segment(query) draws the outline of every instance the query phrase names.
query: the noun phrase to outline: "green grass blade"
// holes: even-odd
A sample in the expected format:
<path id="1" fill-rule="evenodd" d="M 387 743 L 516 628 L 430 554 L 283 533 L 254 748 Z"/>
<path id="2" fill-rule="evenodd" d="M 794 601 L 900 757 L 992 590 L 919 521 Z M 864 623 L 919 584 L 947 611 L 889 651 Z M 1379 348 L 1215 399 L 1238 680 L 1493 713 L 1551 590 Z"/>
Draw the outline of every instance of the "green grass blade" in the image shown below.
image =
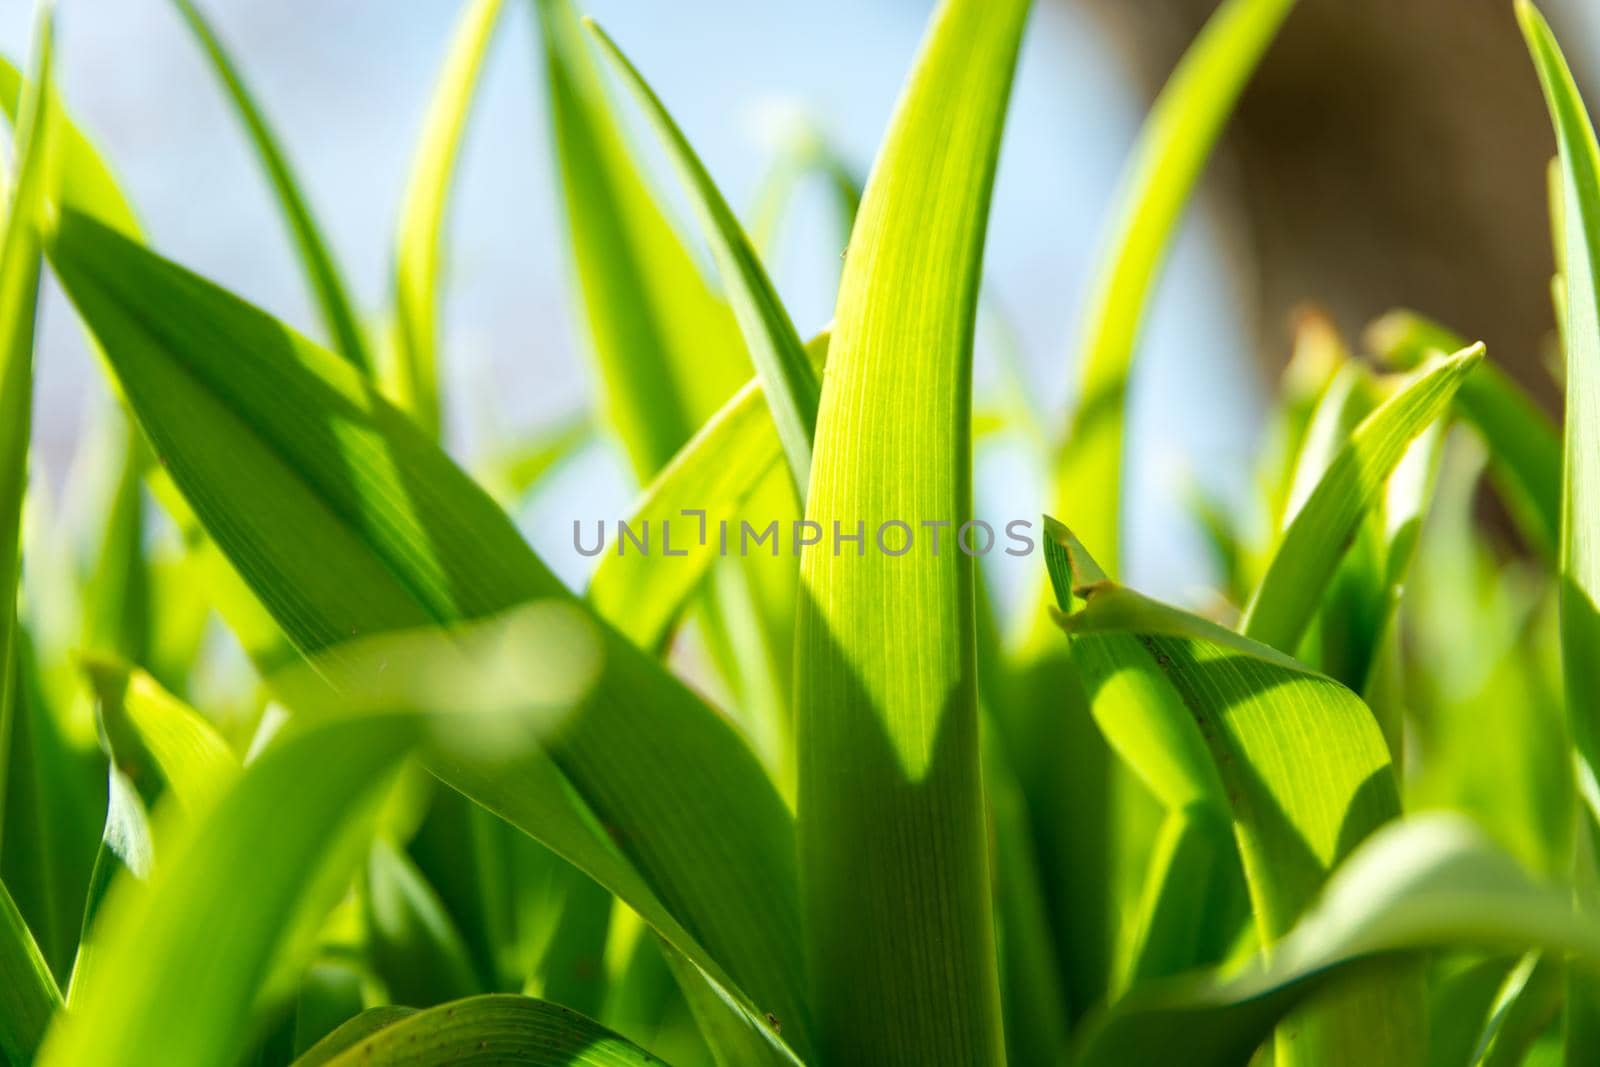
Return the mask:
<path id="1" fill-rule="evenodd" d="M 1295 0 L 1228 0 L 1216 10 L 1163 89 L 1143 127 L 1119 198 L 1118 223 L 1096 276 L 1099 280 L 1085 319 L 1077 371 L 1079 383 L 1074 413 L 1056 472 L 1056 505 L 1076 519 L 1081 537 L 1111 574 L 1118 571 L 1120 552 L 1121 493 L 1127 392 L 1143 311 L 1184 209 L 1238 96 Z"/>
<path id="2" fill-rule="evenodd" d="M 676 165 L 685 186 L 697 208 L 726 287 L 796 484 L 805 487 L 809 481 L 813 439 L 820 388 L 816 373 L 788 313 L 743 228 L 684 135 L 653 90 L 603 29 L 591 21 L 587 23 L 602 49 L 637 98 Z"/>
<path id="3" fill-rule="evenodd" d="M 0 1053 L 12 1063 L 30 1063 L 52 1018 L 62 1005 L 61 994 L 38 946 L 5 886 L 0 883 Z"/>
<path id="4" fill-rule="evenodd" d="M 1561 646 L 1569 724 L 1579 754 L 1581 793 L 1594 812 L 1597 800 L 1596 767 L 1600 760 L 1600 729 L 1593 711 L 1600 706 L 1600 612 L 1600 448 L 1600 278 L 1600 145 L 1575 83 L 1548 26 L 1531 3 L 1519 0 L 1517 13 L 1545 93 L 1557 139 L 1564 178 L 1565 349 L 1567 370 L 1560 563 Z"/>
<path id="5" fill-rule="evenodd" d="M 130 205 L 110 170 L 89 140 L 57 105 L 52 116 L 53 135 L 53 180 L 45 194 L 54 201 L 71 207 L 132 238 L 138 238 L 139 227 Z M 4 58 L 0 58 L 0 109 L 15 126 L 28 86 L 20 71 Z"/>
<path id="6" fill-rule="evenodd" d="M 53 238 L 52 257 L 62 283 L 95 333 L 156 450 L 212 537 L 300 650 L 313 654 L 361 636 L 483 618 L 534 600 L 571 598 L 482 490 L 358 374 L 273 319 L 86 219 L 67 212 Z M 604 672 L 593 697 L 550 743 L 549 754 L 561 771 L 535 759 L 527 768 L 463 759 L 434 762 L 444 780 L 534 835 L 628 900 L 701 966 L 745 990 L 785 1024 L 785 1038 L 803 1045 L 806 1032 L 792 820 L 757 760 L 727 722 L 613 630 L 587 620 L 601 643 Z"/>
<path id="7" fill-rule="evenodd" d="M 1116 987 L 1119 993 L 1154 979 L 1219 962 L 1240 928 L 1248 910 L 1236 846 L 1225 813 L 1213 805 L 1196 804 L 1168 812 L 1157 838 L 1134 928 L 1133 941 Z"/>
<path id="8" fill-rule="evenodd" d="M 1482 359 L 1482 345 L 1439 359 L 1418 371 L 1413 380 L 1360 423 L 1292 520 L 1242 622 L 1241 631 L 1251 639 L 1291 653 L 1296 649 L 1350 540 L 1406 452 L 1407 446 L 1443 413 L 1461 382 Z"/>
<path id="9" fill-rule="evenodd" d="M 365 1010 L 341 1024 L 298 1057 L 291 1067 L 324 1067 L 350 1048 L 390 1025 L 416 1014 L 416 1009 L 392 1005 L 382 1005 Z"/>
<path id="10" fill-rule="evenodd" d="M 1103 692 L 1142 674 L 1139 700 L 1150 715 L 1167 717 L 1174 733 L 1202 743 L 1232 820 L 1260 939 L 1269 946 L 1285 935 L 1319 893 L 1330 872 L 1365 836 L 1400 812 L 1398 785 L 1386 746 L 1369 710 L 1350 691 L 1268 647 L 1111 583 L 1070 533 L 1051 520 L 1044 545 L 1059 592 L 1070 582 L 1072 596 L 1087 601 L 1081 611 L 1058 615 L 1096 706 Z M 1375 973 L 1358 993 L 1299 1021 L 1294 1041 L 1279 1041 L 1279 1064 L 1411 1063 L 1420 1052 L 1426 1031 L 1421 982 L 1408 970 Z M 1190 767 L 1187 751 L 1164 761 L 1167 767 Z M 1180 780 L 1173 787 L 1183 796 L 1204 783 Z M 1217 796 L 1208 786 L 1196 802 L 1211 808 Z M 1149 761 L 1134 769 L 1158 785 Z M 1157 746 L 1120 746 L 1119 751 L 1149 753 Z"/>
<path id="11" fill-rule="evenodd" d="M 321 728 L 268 750 L 154 870 L 147 887 L 124 879 L 115 886 L 102 914 L 99 955 L 70 1011 L 49 1033 L 39 1061 L 43 1067 L 126 1064 L 206 1067 L 232 1059 L 246 1043 L 252 1010 L 278 957 L 292 941 L 289 931 L 303 927 L 307 902 L 323 900 L 349 876 L 381 788 L 418 735 L 414 727 L 401 722 L 362 719 Z"/>
<path id="12" fill-rule="evenodd" d="M 1538 404 L 1500 368 L 1487 359 L 1460 385 L 1455 404 L 1460 417 L 1483 438 L 1491 453 L 1491 474 L 1518 527 L 1533 549 L 1552 562 L 1558 558 L 1562 486 L 1562 440 L 1560 430 Z M 1459 351 L 1466 343 L 1447 329 L 1411 312 L 1397 311 L 1383 316 L 1370 327 L 1365 338 L 1374 352 L 1394 366 L 1408 371 L 1432 354 Z"/>
<path id="13" fill-rule="evenodd" d="M 52 8 L 42 6 L 35 32 L 33 81 L 22 102 L 11 167 L 5 183 L 5 211 L 0 232 L 0 753 L 4 753 L 18 694 L 18 635 L 17 598 L 21 569 L 23 503 L 27 492 L 34 375 L 33 354 L 42 253 L 38 217 L 46 206 L 51 145 L 50 69 L 52 58 Z M 0 807 L 3 803 L 4 775 L 0 773 Z"/>
<path id="14" fill-rule="evenodd" d="M 1082 1036 L 1074 1062 L 1080 1067 L 1145 1067 L 1181 1062 L 1199 1067 L 1227 1067 L 1246 1062 L 1276 1024 L 1318 993 L 1368 983 L 1385 965 L 1382 958 L 1440 947 L 1462 947 L 1518 951 L 1532 947 L 1573 953 L 1586 968 L 1600 967 L 1600 931 L 1575 911 L 1568 891 L 1535 882 L 1469 824 L 1455 816 L 1438 815 L 1415 818 L 1380 831 L 1338 870 L 1321 901 L 1278 945 L 1269 962 L 1237 976 L 1195 975 L 1137 991 L 1092 1021 Z M 1418 1063 L 1421 1059 L 1375 1061 L 1352 1054 L 1336 1063 Z"/>
<path id="15" fill-rule="evenodd" d="M 569 1008 L 528 997 L 499 994 L 469 998 L 405 1016 L 371 1032 L 332 1057 L 313 1058 L 313 1053 L 296 1061 L 293 1067 L 447 1067 L 496 1064 L 508 1067 L 641 1067 L 662 1062 L 623 1038 Z"/>
<path id="16" fill-rule="evenodd" d="M 555 142 L 574 268 L 607 413 L 641 482 L 650 479 L 721 405 L 751 377 L 751 365 L 731 309 L 707 287 L 696 263 L 658 204 L 619 131 L 587 37 L 569 0 L 534 0 L 539 17 Z"/>
<path id="17" fill-rule="evenodd" d="M 462 937 L 436 893 L 411 861 L 390 843 L 380 839 L 374 843 L 367 860 L 364 897 L 366 928 L 374 973 L 385 983 L 389 1002 L 422 1008 L 482 992 Z"/>
<path id="18" fill-rule="evenodd" d="M 827 542 L 804 550 L 796 680 L 801 854 L 820 1054 L 830 1063 L 994 1062 L 1003 1055 L 978 753 L 972 560 L 947 544 L 936 558 L 922 541 L 910 560 L 874 552 L 834 554 Z M 867 538 L 886 521 L 949 521 L 949 538 L 971 515 L 970 392 L 975 307 L 989 196 L 1027 2 L 952 0 L 935 13 L 866 190 L 845 264 L 819 418 L 806 517 L 827 532 L 861 522 Z"/>
<path id="19" fill-rule="evenodd" d="M 118 661 L 95 658 L 83 664 L 98 697 L 103 731 L 118 765 L 146 782 L 161 781 L 182 807 L 195 815 L 206 810 L 238 774 L 240 761 L 207 719 L 161 687 L 149 674 Z"/>
<path id="20" fill-rule="evenodd" d="M 642 648 L 659 649 L 718 558 L 722 522 L 728 523 L 730 544 L 737 544 L 743 507 L 783 457 L 783 449 L 759 380 L 746 385 L 686 444 L 649 485 L 627 521 L 631 530 L 668 530 L 672 553 L 684 552 L 686 556 L 663 567 L 660 558 L 609 552 L 602 557 L 590 581 L 587 596 L 598 612 Z M 826 331 L 808 343 L 809 357 L 819 369 L 827 357 L 829 335 Z M 704 512 L 704 516 L 684 513 L 685 507 Z"/>
<path id="21" fill-rule="evenodd" d="M 395 257 L 395 338 L 397 348 L 391 383 L 393 395 L 436 437 L 442 420 L 438 351 L 438 313 L 440 301 L 441 251 L 447 204 L 470 108 L 503 0 L 474 0 L 463 12 L 428 112 L 402 207 Z"/>
<path id="22" fill-rule="evenodd" d="M 217 34 L 194 0 L 172 0 L 207 57 L 248 134 L 251 143 L 270 182 L 294 242 L 295 248 L 334 350 L 358 368 L 370 371 L 371 363 L 357 314 L 348 296 L 348 288 L 336 264 L 324 234 L 315 219 L 300 184 L 264 114 Z"/>

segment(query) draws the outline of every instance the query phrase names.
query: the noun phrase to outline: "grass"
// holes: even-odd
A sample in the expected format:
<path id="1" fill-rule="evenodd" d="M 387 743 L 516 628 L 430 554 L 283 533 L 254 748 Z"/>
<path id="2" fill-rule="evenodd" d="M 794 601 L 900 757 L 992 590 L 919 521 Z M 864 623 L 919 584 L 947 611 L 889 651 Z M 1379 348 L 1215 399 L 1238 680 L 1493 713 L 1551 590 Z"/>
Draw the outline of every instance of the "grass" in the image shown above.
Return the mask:
<path id="1" fill-rule="evenodd" d="M 1565 414 L 1549 418 L 1479 346 L 1404 308 L 1373 322 L 1358 353 L 1319 315 L 1300 320 L 1248 507 L 1194 498 L 1218 562 L 1212 599 L 1199 610 L 1154 601 L 1119 576 L 1127 397 L 1137 386 L 1138 329 L 1172 238 L 1235 102 L 1294 2 L 1224 0 L 1174 72 L 1139 138 L 1081 333 L 1079 402 L 1051 434 L 1017 389 L 974 390 L 986 225 L 1028 0 L 940 0 L 864 186 L 815 129 L 796 129 L 751 216 L 734 210 L 644 70 L 568 0 L 472 0 L 446 52 L 398 221 L 389 307 L 357 309 L 266 108 L 195 0 L 174 0 L 260 160 L 318 309 L 321 338 L 304 335 L 152 249 L 114 175 L 55 89 L 51 5 L 23 68 L 0 61 L 0 103 L 12 127 L 0 262 L 0 1062 L 22 1065 L 710 1064 L 1483 1065 L 1600 1061 L 1599 660 L 1600 144 L 1554 37 L 1530 3 L 1516 5 L 1561 151 L 1550 182 Z M 491 42 L 514 18 L 536 26 L 577 306 L 602 403 L 464 465 L 443 447 L 450 186 Z M 548 473 L 601 438 L 618 446 L 642 488 L 629 528 L 672 537 L 682 556 L 604 551 L 582 595 L 563 586 L 506 513 L 539 506 Z M 89 441 L 76 507 L 57 507 L 30 456 L 37 291 L 46 271 L 67 294 L 119 400 Z M 1028 530 L 1039 595 L 1004 619 L 974 553 L 973 458 L 1000 431 L 1022 440 L 1056 479 Z M 806 343 L 762 261 L 801 181 L 825 185 L 850 228 L 833 320 Z M 680 229 L 626 130 L 658 138 L 697 224 Z M 725 558 L 716 531 L 773 523 L 779 549 Z M 1504 500 L 1514 543 L 1476 518 L 1480 482 Z M 222 634 L 244 655 L 218 662 Z"/>

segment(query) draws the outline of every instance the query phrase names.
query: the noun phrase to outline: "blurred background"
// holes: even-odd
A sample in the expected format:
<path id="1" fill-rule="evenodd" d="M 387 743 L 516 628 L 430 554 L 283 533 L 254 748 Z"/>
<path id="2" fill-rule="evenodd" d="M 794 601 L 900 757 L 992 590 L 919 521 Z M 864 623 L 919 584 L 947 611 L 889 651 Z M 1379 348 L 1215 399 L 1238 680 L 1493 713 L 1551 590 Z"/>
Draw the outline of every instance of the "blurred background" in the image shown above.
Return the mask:
<path id="1" fill-rule="evenodd" d="M 1210 566 L 1184 502 L 1195 484 L 1226 502 L 1245 498 L 1265 391 L 1286 357 L 1293 309 L 1314 301 L 1351 335 L 1388 307 L 1409 304 L 1489 343 L 1491 353 L 1548 402 L 1555 396 L 1538 354 L 1552 326 L 1543 167 L 1554 146 L 1508 0 L 1303 0 L 1246 96 L 1166 273 L 1147 323 L 1133 401 L 1127 578 L 1158 596 L 1193 600 Z M 1147 104 L 1215 0 L 1038 0 L 1016 87 L 991 219 L 978 362 L 979 395 L 1006 380 L 1012 359 L 1045 427 L 1060 428 L 1070 399 L 1076 331 L 1124 162 Z M 490 441 L 583 410 L 593 394 L 570 281 L 531 10 L 513 2 L 494 46 L 455 186 L 443 352 L 453 390 L 449 438 L 466 459 Z M 157 249 L 316 335 L 316 320 L 275 204 L 238 123 L 175 9 L 163 0 L 60 0 L 59 66 L 68 105 L 115 166 Z M 592 0 L 587 5 L 651 80 L 736 208 L 752 207 L 786 131 L 812 121 L 863 179 L 932 5 L 928 0 L 813 0 L 787 4 Z M 392 236 L 416 135 L 460 5 L 450 0 L 214 0 L 205 7 L 276 126 L 364 308 L 385 306 Z M 77 326 L 53 289 L 43 308 L 36 432 L 52 480 L 64 480 L 87 413 L 106 398 Z M 571 548 L 571 521 L 625 516 L 635 490 L 620 459 L 602 444 L 565 469 L 520 519 L 534 545 L 575 586 L 589 567 Z M 843 243 L 826 188 L 802 189 L 769 263 L 803 336 L 829 322 Z M 998 438 L 978 458 L 978 515 L 994 520 L 1033 516 L 1046 498 L 1043 476 L 1020 441 Z M 1550 0 L 1545 6 L 1582 77 L 1600 67 L 1600 11 L 1586 0 Z M 31 3 L 0 4 L 0 51 L 26 56 Z M 997 562 L 996 587 L 1014 596 L 1037 561 Z"/>

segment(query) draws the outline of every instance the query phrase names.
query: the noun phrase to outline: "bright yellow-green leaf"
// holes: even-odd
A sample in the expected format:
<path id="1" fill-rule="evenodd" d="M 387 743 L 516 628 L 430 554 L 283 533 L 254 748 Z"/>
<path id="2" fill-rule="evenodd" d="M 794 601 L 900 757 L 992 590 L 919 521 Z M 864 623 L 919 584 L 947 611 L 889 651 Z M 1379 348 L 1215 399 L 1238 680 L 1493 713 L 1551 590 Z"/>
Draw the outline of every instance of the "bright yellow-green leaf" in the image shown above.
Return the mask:
<path id="1" fill-rule="evenodd" d="M 972 338 L 988 205 L 1017 51 L 1028 8 L 1026 0 L 946 0 L 935 13 L 870 177 L 845 262 L 818 422 L 806 516 L 824 531 L 821 543 L 803 550 L 796 683 L 801 857 L 820 1056 L 829 1063 L 994 1062 L 1004 1055 L 979 769 L 972 560 L 951 543 L 972 511 L 970 413 Z M 836 530 L 873 539 L 889 521 L 907 525 L 888 534 L 898 546 L 908 529 L 918 540 L 907 557 L 833 541 Z M 941 554 L 932 553 L 924 522 L 948 522 Z"/>
<path id="2" fill-rule="evenodd" d="M 395 356 L 389 379 L 393 396 L 437 437 L 442 420 L 438 350 L 438 319 L 443 236 L 446 207 L 469 111 L 503 0 L 472 0 L 462 15 L 428 112 L 402 209 L 395 256 Z"/>
<path id="3" fill-rule="evenodd" d="M 794 325 L 742 227 L 679 127 L 638 71 L 597 24 L 588 23 L 606 53 L 639 100 L 674 161 L 697 208 L 726 285 L 776 429 L 797 485 L 808 484 L 819 390 L 817 376 Z"/>
<path id="4" fill-rule="evenodd" d="M 1250 639 L 1293 653 L 1312 618 L 1323 593 L 1358 526 L 1405 455 L 1408 445 L 1445 411 L 1461 382 L 1482 359 L 1483 349 L 1480 344 L 1449 357 L 1440 357 L 1417 372 L 1414 379 L 1362 421 L 1322 474 L 1315 487 L 1295 513 L 1247 612 L 1241 629 Z"/>

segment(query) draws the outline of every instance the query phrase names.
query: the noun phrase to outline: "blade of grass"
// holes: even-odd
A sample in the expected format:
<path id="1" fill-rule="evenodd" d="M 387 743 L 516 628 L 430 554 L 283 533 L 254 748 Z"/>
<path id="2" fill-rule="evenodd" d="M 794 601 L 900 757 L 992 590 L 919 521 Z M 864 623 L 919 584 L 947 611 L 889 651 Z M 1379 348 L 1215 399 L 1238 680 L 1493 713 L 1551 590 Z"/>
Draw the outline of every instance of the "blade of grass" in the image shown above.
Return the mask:
<path id="1" fill-rule="evenodd" d="M 1283 937 L 1320 892 L 1329 873 L 1366 835 L 1399 813 L 1399 791 L 1389 753 L 1369 710 L 1348 690 L 1272 649 L 1204 620 L 1150 600 L 1109 581 L 1070 532 L 1048 519 L 1045 549 L 1063 611 L 1082 598 L 1083 609 L 1056 618 L 1069 637 L 1096 706 L 1102 690 L 1140 676 L 1138 700 L 1151 716 L 1166 716 L 1172 736 L 1186 738 L 1163 765 L 1187 769 L 1167 787 L 1210 807 L 1220 789 L 1231 815 L 1260 940 L 1269 947 Z M 1351 1062 L 1401 1064 L 1416 1062 L 1425 1040 L 1425 1008 L 1420 974 L 1408 967 L 1376 971 L 1360 989 L 1298 1020 L 1293 1035 L 1281 1034 L 1277 1049 L 1279 1065 L 1330 1065 Z M 1152 756 L 1170 741 L 1139 749 L 1120 747 L 1141 757 L 1137 770 L 1152 784 L 1162 781 Z M 1210 760 L 1209 775 L 1195 782 L 1192 752 L 1196 741 Z"/>
<path id="2" fill-rule="evenodd" d="M 940 557 L 920 547 L 913 559 L 831 553 L 826 544 L 803 550 L 796 681 L 800 844 L 819 1054 L 828 1063 L 999 1062 L 1003 1042 L 979 767 L 972 560 L 948 545 Z M 976 296 L 992 182 L 1027 3 L 949 0 L 934 15 L 867 186 L 845 264 L 819 418 L 806 517 L 828 532 L 861 522 L 866 536 L 886 522 L 948 521 L 952 536 L 971 514 L 970 392 Z"/>
<path id="3" fill-rule="evenodd" d="M 1361 422 L 1291 521 L 1244 618 L 1241 630 L 1250 639 L 1291 653 L 1296 649 L 1352 536 L 1406 452 L 1406 447 L 1444 411 L 1461 382 L 1482 359 L 1482 345 L 1435 361 L 1418 371 L 1414 379 Z"/>
<path id="4" fill-rule="evenodd" d="M 1529 0 L 1518 0 L 1516 12 L 1544 94 L 1558 145 L 1562 177 L 1560 262 L 1565 285 L 1556 287 L 1565 369 L 1565 405 L 1558 573 L 1561 662 L 1569 730 L 1576 752 L 1578 793 L 1590 814 L 1579 834 L 1581 845 L 1591 845 L 1600 810 L 1600 723 L 1595 714 L 1600 705 L 1600 607 L 1600 393 L 1600 195 L 1600 145 L 1573 76 L 1547 23 Z M 1600 1053 L 1600 980 L 1591 974 L 1574 973 L 1568 982 L 1565 1051 L 1567 1064 L 1587 1062 Z M 1580 851 L 1576 877 L 1580 898 L 1591 914 L 1595 911 L 1592 847 Z"/>
<path id="5" fill-rule="evenodd" d="M 211 65 L 244 127 L 274 192 L 333 348 L 359 370 L 370 371 L 371 363 L 358 317 L 348 296 L 348 288 L 285 153 L 264 114 L 226 48 L 194 0 L 173 0 Z"/>
<path id="6" fill-rule="evenodd" d="M 4 885 L 0 883 L 0 1053 L 12 1063 L 30 1064 L 52 1018 L 62 1008 L 62 998 L 54 978 L 22 916 Z"/>
<path id="7" fill-rule="evenodd" d="M 1387 957 L 1439 947 L 1468 947 L 1518 951 L 1532 947 L 1575 953 L 1585 967 L 1600 967 L 1600 932 L 1573 908 L 1569 891 L 1535 882 L 1464 820 L 1447 814 L 1412 818 L 1381 831 L 1349 858 L 1336 873 L 1321 901 L 1278 945 L 1267 962 L 1237 976 L 1206 974 L 1186 977 L 1137 991 L 1094 1019 L 1082 1036 L 1074 1063 L 1080 1067 L 1144 1067 L 1180 1062 L 1198 1067 L 1224 1067 L 1246 1062 L 1276 1024 L 1319 993 L 1369 981 Z M 1417 1062 L 1349 1058 L 1329 1063 Z"/>
<path id="8" fill-rule="evenodd" d="M 427 884 L 419 870 L 388 841 L 375 841 L 368 855 L 363 898 L 369 949 L 374 973 L 384 982 L 390 1003 L 422 1008 L 482 992 L 462 937 L 431 886 Z"/>
<path id="9" fill-rule="evenodd" d="M 338 1056 L 368 1037 L 397 1022 L 416 1014 L 416 1009 L 391 1005 L 383 1005 L 367 1009 L 344 1022 L 293 1061 L 292 1067 L 325 1067 Z"/>
<path id="10" fill-rule="evenodd" d="M 1564 179 L 1565 340 L 1567 371 L 1560 551 L 1561 648 L 1567 707 L 1582 772 L 1581 792 L 1598 819 L 1596 767 L 1600 759 L 1600 728 L 1592 711 L 1600 706 L 1600 658 L 1593 654 L 1600 642 L 1600 518 L 1600 288 L 1600 145 L 1573 78 L 1546 23 L 1531 3 L 1519 0 L 1516 10 L 1547 100 L 1559 147 Z"/>
<path id="11" fill-rule="evenodd" d="M 440 301 L 441 247 L 448 199 L 470 108 L 503 0 L 475 0 L 463 11 L 428 111 L 402 208 L 394 262 L 396 358 L 390 383 L 392 395 L 434 436 L 438 436 L 442 421 L 438 350 L 438 313 Z"/>
<path id="12" fill-rule="evenodd" d="M 688 442 L 649 485 L 627 521 L 631 530 L 678 530 L 674 553 L 686 552 L 683 558 L 663 567 L 660 558 L 612 553 L 603 556 L 590 581 L 587 596 L 598 612 L 642 648 L 659 649 L 717 559 L 721 523 L 729 523 L 733 538 L 740 536 L 738 524 L 742 507 L 783 458 L 783 450 L 759 380 L 746 385 Z M 819 369 L 826 360 L 830 335 L 825 331 L 807 344 L 810 359 Z M 685 504 L 704 514 L 684 512 Z"/>
<path id="13" fill-rule="evenodd" d="M 58 276 L 101 342 L 147 435 L 212 537 L 302 652 L 314 654 L 358 634 L 374 634 L 484 617 L 532 600 L 570 597 L 489 498 L 359 375 L 269 317 L 88 220 L 66 211 L 51 243 Z M 753 755 L 725 721 L 617 633 L 594 622 L 603 645 L 604 676 L 597 693 L 549 744 L 557 768 L 533 758 L 513 769 L 470 758 L 432 762 L 443 779 L 541 840 L 624 897 L 725 988 L 748 989 L 762 1008 L 785 1022 L 785 1040 L 804 1041 L 806 1025 L 791 817 Z"/>
<path id="14" fill-rule="evenodd" d="M 537 0 L 556 150 L 575 272 L 608 415 L 641 482 L 653 476 L 718 408 L 752 375 L 733 313 L 706 285 L 697 265 L 659 206 L 621 135 L 584 31 L 569 0 Z"/>
<path id="15" fill-rule="evenodd" d="M 228 1061 L 246 1043 L 251 1010 L 305 903 L 344 883 L 355 861 L 380 788 L 418 736 L 415 728 L 403 722 L 362 719 L 327 726 L 268 750 L 154 870 L 148 889 L 123 879 L 106 902 L 100 955 L 72 1009 L 47 1035 L 40 1066 L 146 1064 L 201 1067 Z"/>
<path id="16" fill-rule="evenodd" d="M 1085 317 L 1077 369 L 1078 391 L 1068 435 L 1058 459 L 1055 487 L 1057 508 L 1080 518 L 1080 536 L 1113 575 L 1119 567 L 1126 397 L 1143 312 L 1180 218 L 1238 96 L 1294 4 L 1294 0 L 1228 0 L 1217 8 L 1162 90 L 1142 128 L 1120 194 L 1114 233 L 1096 273 L 1097 286 Z"/>
<path id="17" fill-rule="evenodd" d="M 52 50 L 52 7 L 41 5 L 34 33 L 33 83 L 23 96 L 10 171 L 5 182 L 5 214 L 0 239 L 0 752 L 5 751 L 18 688 L 17 594 L 21 571 L 23 502 L 27 491 L 29 446 L 33 398 L 33 353 L 42 252 L 37 217 L 46 205 L 52 107 L 49 93 Z M 0 779 L 0 804 L 4 795 L 4 781 Z"/>
<path id="18" fill-rule="evenodd" d="M 1550 561 L 1556 560 L 1559 541 L 1562 486 L 1562 439 L 1554 421 L 1500 368 L 1487 359 L 1462 382 L 1455 401 L 1460 417 L 1480 435 L 1489 447 L 1495 484 L 1530 546 Z M 1466 343 L 1445 328 L 1409 311 L 1394 311 L 1374 322 L 1365 334 L 1368 345 L 1377 354 L 1398 369 L 1412 370 L 1432 354 L 1459 351 Z"/>
<path id="19" fill-rule="evenodd" d="M 661 1062 L 632 1043 L 568 1008 L 533 998 L 500 994 L 469 998 L 408 1015 L 370 1033 L 331 1058 L 303 1058 L 292 1067 L 400 1067 L 437 1067 L 498 1064 L 528 1067 L 640 1067 Z"/>
<path id="20" fill-rule="evenodd" d="M 804 346 L 782 302 L 738 220 L 678 126 L 647 82 L 602 28 L 591 20 L 585 23 L 645 111 L 673 161 L 699 213 L 723 279 L 796 484 L 808 485 L 820 385 Z"/>

